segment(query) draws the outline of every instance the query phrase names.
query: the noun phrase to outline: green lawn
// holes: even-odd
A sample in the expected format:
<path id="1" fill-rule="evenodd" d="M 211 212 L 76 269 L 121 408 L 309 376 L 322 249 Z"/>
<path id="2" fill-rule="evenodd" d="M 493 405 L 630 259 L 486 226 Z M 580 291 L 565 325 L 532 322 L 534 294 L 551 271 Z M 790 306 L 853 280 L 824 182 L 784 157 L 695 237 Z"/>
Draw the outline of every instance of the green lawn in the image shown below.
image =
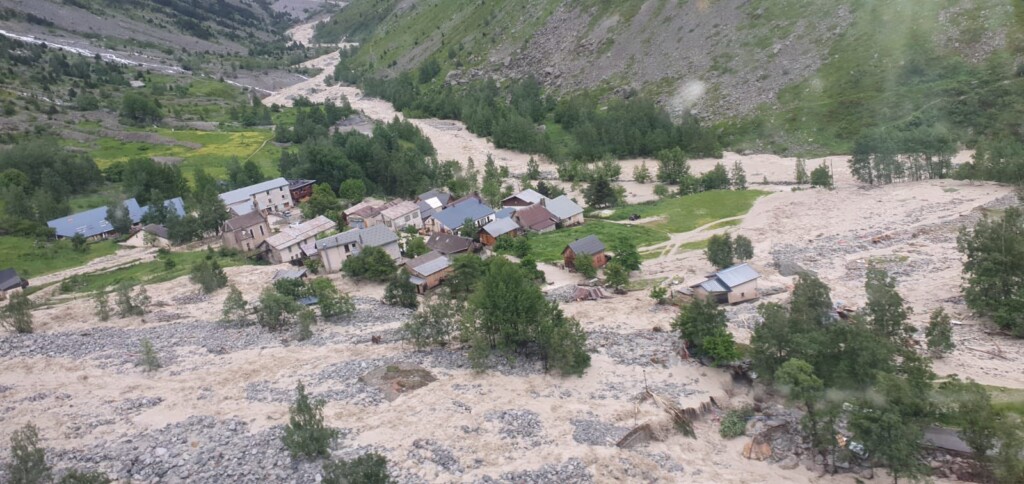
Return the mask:
<path id="1" fill-rule="evenodd" d="M 682 233 L 721 219 L 741 215 L 749 211 L 756 199 L 767 194 L 768 192 L 753 190 L 717 190 L 697 194 L 660 200 L 655 202 L 626 206 L 618 209 L 608 218 L 612 220 L 627 220 L 631 214 L 638 214 L 643 218 L 660 216 L 664 219 L 646 224 L 643 226 L 669 233 Z"/>
<path id="2" fill-rule="evenodd" d="M 629 241 L 641 247 L 667 241 L 669 236 L 663 232 L 642 226 L 632 226 L 597 220 L 589 220 L 583 225 L 538 235 L 531 235 L 529 240 L 531 253 L 538 261 L 545 261 L 549 262 L 561 260 L 561 253 L 568 243 L 588 235 L 596 235 L 610 250 L 618 243 Z"/>
<path id="3" fill-rule="evenodd" d="M 707 248 L 708 244 L 708 239 L 701 240 L 682 244 L 678 247 L 680 251 L 684 251 L 703 250 Z"/>
<path id="4" fill-rule="evenodd" d="M 993 406 L 998 409 L 1016 414 L 1021 417 L 1024 417 L 1024 389 L 1015 389 L 1003 387 L 989 386 L 985 387 L 991 394 Z"/>
<path id="5" fill-rule="evenodd" d="M 202 260 L 207 255 L 207 251 L 202 250 L 191 252 L 173 252 L 161 257 L 175 261 L 173 267 L 167 267 L 164 260 L 160 260 L 134 264 L 109 271 L 72 277 L 62 285 L 62 290 L 66 289 L 75 292 L 91 292 L 105 290 L 125 281 L 134 285 L 139 283 L 152 284 L 169 281 L 189 274 L 193 264 Z M 215 253 L 214 258 L 223 267 L 228 267 L 242 265 L 249 263 L 247 259 L 239 255 L 225 256 Z"/>
<path id="6" fill-rule="evenodd" d="M 267 176 L 277 176 L 279 172 L 276 166 L 280 156 L 280 149 L 272 143 L 263 144 L 274 136 L 270 130 L 218 131 L 211 132 L 187 130 L 183 131 L 159 128 L 153 132 L 181 141 L 201 144 L 201 148 L 193 148 L 136 142 L 124 142 L 109 138 L 98 139 L 90 153 L 100 168 L 104 168 L 118 161 L 124 161 L 134 157 L 171 156 L 183 158 L 181 167 L 185 175 L 190 177 L 194 168 L 203 167 L 208 173 L 217 178 L 225 178 L 227 174 L 227 164 L 234 156 L 243 162 L 252 155 L 252 159 Z"/>
<path id="7" fill-rule="evenodd" d="M 72 249 L 69 241 L 43 241 L 37 242 L 34 238 L 11 236 L 0 237 L 0 269 L 13 267 L 20 276 L 26 279 L 82 265 L 96 258 L 112 254 L 116 251 L 117 245 L 112 241 L 105 241 L 89 244 L 86 252 L 77 252 Z"/>
<path id="8" fill-rule="evenodd" d="M 75 213 L 106 205 L 113 200 L 124 198 L 123 188 L 119 185 L 111 184 L 108 183 L 97 192 L 72 196 L 69 201 L 71 213 Z"/>

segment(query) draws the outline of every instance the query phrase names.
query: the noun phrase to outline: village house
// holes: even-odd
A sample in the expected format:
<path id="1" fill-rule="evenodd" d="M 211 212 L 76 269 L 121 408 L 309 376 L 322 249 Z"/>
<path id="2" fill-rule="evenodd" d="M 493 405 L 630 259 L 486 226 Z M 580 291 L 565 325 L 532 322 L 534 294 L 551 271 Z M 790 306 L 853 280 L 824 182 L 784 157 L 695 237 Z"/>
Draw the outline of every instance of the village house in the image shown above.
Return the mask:
<path id="1" fill-rule="evenodd" d="M 488 246 L 492 246 L 496 245 L 498 239 L 502 237 L 516 237 L 521 231 L 520 225 L 510 218 L 498 218 L 481 228 L 478 234 L 479 240 L 484 244 Z"/>
<path id="2" fill-rule="evenodd" d="M 442 211 L 434 214 L 428 222 L 427 227 L 431 234 L 442 233 L 457 233 L 463 225 L 467 219 L 471 220 L 474 226 L 479 228 L 494 220 L 494 212 L 491 208 L 474 198 L 470 198 L 459 203 L 448 207 Z"/>
<path id="3" fill-rule="evenodd" d="M 759 297 L 757 281 L 761 275 L 748 264 L 744 263 L 727 268 L 711 275 L 705 281 L 691 286 L 695 297 L 704 300 L 711 299 L 720 304 L 725 303 L 733 304 L 754 299 Z"/>
<path id="4" fill-rule="evenodd" d="M 294 203 L 299 203 L 307 200 L 312 196 L 313 187 L 317 180 L 294 179 L 296 180 L 288 180 L 290 194 Z"/>
<path id="5" fill-rule="evenodd" d="M 342 212 L 343 216 L 343 223 L 348 226 L 354 228 L 366 228 L 375 224 L 377 220 L 374 218 L 379 214 L 380 208 L 386 203 L 382 200 L 371 198 L 367 198 L 362 201 L 350 207 Z"/>
<path id="6" fill-rule="evenodd" d="M 0 271 L 0 295 L 5 296 L 22 290 L 28 287 L 29 283 L 27 280 L 20 277 L 14 268 L 9 268 Z"/>
<path id="7" fill-rule="evenodd" d="M 289 183 L 284 177 L 271 180 L 248 186 L 220 194 L 221 199 L 229 210 L 236 215 L 243 215 L 255 210 L 263 213 L 282 212 L 289 210 L 296 205 L 292 198 Z"/>
<path id="8" fill-rule="evenodd" d="M 89 240 L 97 240 L 105 238 L 113 234 L 114 229 L 107 219 L 107 207 L 103 206 L 88 210 L 52 220 L 46 223 L 49 227 L 53 228 L 58 239 L 72 237 L 79 233 Z M 143 217 L 150 211 L 150 206 L 140 207 L 136 199 L 132 198 L 122 202 L 131 221 L 133 228 L 139 226 Z M 170 211 L 176 213 L 180 218 L 185 216 L 184 204 L 180 196 L 163 202 L 164 206 Z"/>
<path id="9" fill-rule="evenodd" d="M 599 268 L 603 267 L 607 261 L 604 244 L 594 235 L 589 236 L 570 242 L 566 248 L 562 252 L 564 264 L 566 268 L 575 269 L 574 260 L 580 256 L 591 256 L 594 268 Z"/>
<path id="10" fill-rule="evenodd" d="M 459 254 L 467 253 L 473 250 L 474 243 L 472 239 L 452 234 L 440 233 L 432 235 L 426 243 L 427 247 L 431 249 L 447 256 Z"/>
<path id="11" fill-rule="evenodd" d="M 506 208 L 511 207 L 527 207 L 539 203 L 547 198 L 541 194 L 532 189 L 527 189 L 510 196 L 502 200 L 501 206 Z"/>
<path id="12" fill-rule="evenodd" d="M 557 218 L 542 204 L 538 203 L 527 207 L 518 209 L 512 216 L 512 219 L 516 221 L 525 231 L 540 233 L 550 232 L 556 230 Z"/>
<path id="13" fill-rule="evenodd" d="M 564 194 L 556 198 L 541 202 L 557 219 L 559 227 L 569 227 L 585 223 L 583 208 Z"/>
<path id="14" fill-rule="evenodd" d="M 417 292 L 422 294 L 438 285 L 454 271 L 450 260 L 447 256 L 435 251 L 433 251 L 413 259 L 406 264 L 410 274 L 410 282 L 417 286 Z"/>
<path id="15" fill-rule="evenodd" d="M 310 256 L 316 255 L 315 237 L 324 232 L 335 229 L 337 225 L 329 219 L 321 215 L 315 218 L 296 225 L 287 227 L 280 232 L 265 239 L 260 248 L 265 251 L 267 260 L 273 263 L 294 262 Z"/>
<path id="16" fill-rule="evenodd" d="M 398 243 L 398 236 L 388 228 L 383 225 L 377 225 L 366 229 L 353 229 L 316 241 L 316 248 L 324 268 L 326 272 L 339 272 L 346 258 L 359 254 L 365 247 L 377 247 L 382 249 L 397 262 L 401 260 L 401 255 Z"/>
<path id="17" fill-rule="evenodd" d="M 157 224 L 148 224 L 125 241 L 124 245 L 135 247 L 151 247 L 166 248 L 171 246 L 172 244 L 169 238 L 168 230 L 165 226 Z"/>
<path id="18" fill-rule="evenodd" d="M 418 230 L 423 227 L 423 222 L 421 217 L 419 205 L 410 201 L 399 201 L 385 208 L 380 211 L 380 218 L 384 225 L 394 231 L 399 232 L 410 225 Z"/>
<path id="19" fill-rule="evenodd" d="M 451 200 L 451 196 L 449 193 L 435 189 L 434 189 L 419 195 L 415 200 L 420 210 L 421 219 L 425 221 L 435 213 L 441 211 Z"/>
<path id="20" fill-rule="evenodd" d="M 268 221 L 261 211 L 252 211 L 246 214 L 234 217 L 226 221 L 222 227 L 222 241 L 224 247 L 245 252 L 257 250 L 267 237 L 271 236 L 271 230 Z"/>

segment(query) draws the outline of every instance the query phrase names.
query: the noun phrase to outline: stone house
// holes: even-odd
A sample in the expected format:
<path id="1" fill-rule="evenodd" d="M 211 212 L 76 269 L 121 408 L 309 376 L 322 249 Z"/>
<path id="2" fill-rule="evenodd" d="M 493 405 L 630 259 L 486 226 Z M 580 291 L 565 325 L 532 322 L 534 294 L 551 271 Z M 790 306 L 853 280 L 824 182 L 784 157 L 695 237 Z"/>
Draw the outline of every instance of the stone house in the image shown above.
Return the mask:
<path id="1" fill-rule="evenodd" d="M 273 212 L 283 212 L 289 210 L 296 205 L 292 198 L 289 182 L 283 178 L 277 178 L 220 194 L 221 199 L 229 211 L 237 215 L 243 215 L 253 211 L 259 211 L 265 214 Z"/>
<path id="2" fill-rule="evenodd" d="M 387 253 L 398 263 L 401 259 L 401 255 L 397 235 L 388 228 L 382 225 L 377 225 L 366 229 L 353 229 L 316 241 L 316 248 L 325 271 L 330 273 L 340 271 L 343 264 L 348 257 L 358 255 L 365 247 L 379 247 Z"/>
<path id="3" fill-rule="evenodd" d="M 261 247 L 265 251 L 267 260 L 273 263 L 295 262 L 316 254 L 316 237 L 320 234 L 336 228 L 336 223 L 322 215 L 312 219 L 286 228 L 281 231 L 265 239 Z"/>
<path id="4" fill-rule="evenodd" d="M 222 225 L 222 242 L 224 247 L 245 252 L 249 252 L 257 250 L 267 237 L 271 236 L 271 230 L 265 215 L 259 211 L 252 211 L 248 213 L 231 218 Z"/>
<path id="5" fill-rule="evenodd" d="M 748 264 L 744 263 L 727 268 L 711 275 L 705 281 L 691 286 L 695 298 L 705 300 L 712 299 L 720 304 L 725 303 L 732 304 L 755 299 L 759 297 L 757 282 L 760 276 L 758 272 Z"/>

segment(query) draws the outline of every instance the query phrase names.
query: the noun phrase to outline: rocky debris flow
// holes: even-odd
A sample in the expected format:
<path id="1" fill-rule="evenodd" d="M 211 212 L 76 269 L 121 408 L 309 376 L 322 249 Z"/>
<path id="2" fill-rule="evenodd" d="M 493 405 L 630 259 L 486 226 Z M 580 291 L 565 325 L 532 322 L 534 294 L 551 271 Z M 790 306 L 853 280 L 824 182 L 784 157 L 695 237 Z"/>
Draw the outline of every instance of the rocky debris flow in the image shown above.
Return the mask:
<path id="1" fill-rule="evenodd" d="M 132 415 L 140 413 L 145 410 L 156 406 L 163 402 L 163 398 L 158 396 L 156 397 L 146 397 L 141 397 L 123 400 L 114 407 L 114 411 L 118 414 L 123 415 Z"/>
<path id="2" fill-rule="evenodd" d="M 583 418 L 577 418 L 570 420 L 573 427 L 573 438 L 576 442 L 589 445 L 608 446 L 615 446 L 618 441 L 629 432 L 630 429 L 601 421 L 593 413 L 589 413 Z"/>
<path id="3" fill-rule="evenodd" d="M 642 393 L 646 388 L 663 397 L 672 399 L 677 403 L 681 403 L 682 397 L 688 397 L 707 393 L 700 389 L 698 380 L 694 379 L 687 382 L 681 382 L 671 381 L 665 382 L 651 381 L 646 383 L 641 380 L 626 380 L 604 381 L 598 390 L 590 393 L 587 397 L 593 400 L 631 400 L 638 401 Z"/>
<path id="4" fill-rule="evenodd" d="M 442 470 L 448 473 L 455 474 L 456 476 L 461 475 L 464 471 L 463 467 L 455 456 L 451 449 L 431 439 L 417 439 L 412 443 L 412 448 L 408 453 L 408 458 L 418 464 L 423 465 L 429 463 L 435 465 Z"/>
<path id="5" fill-rule="evenodd" d="M 187 305 L 203 303 L 209 300 L 209 295 L 200 291 L 196 291 L 198 292 L 179 295 L 170 299 L 177 305 Z"/>
<path id="6" fill-rule="evenodd" d="M 415 311 L 405 308 L 387 305 L 376 299 L 356 296 L 351 298 L 356 308 L 352 314 L 343 317 L 328 321 L 328 323 L 345 327 L 357 327 L 362 328 L 370 326 L 378 326 L 400 322 L 405 322 L 409 320 Z"/>
<path id="7" fill-rule="evenodd" d="M 543 434 L 543 426 L 538 414 L 530 410 L 522 409 L 511 409 L 507 410 L 488 412 L 485 416 L 485 421 L 499 424 L 498 432 L 503 439 L 512 440 L 514 446 L 522 446 L 528 448 L 536 447 L 544 443 Z"/>
<path id="8" fill-rule="evenodd" d="M 236 327 L 200 322 L 191 322 L 129 329 L 105 327 L 76 331 L 0 336 L 0 358 L 29 357 L 67 358 L 75 360 L 88 358 L 98 360 L 98 366 L 106 368 L 118 365 L 132 365 L 137 362 L 142 339 L 147 339 L 151 342 L 159 357 L 161 364 L 165 367 L 172 365 L 176 358 L 174 349 L 185 347 L 201 347 L 214 354 L 223 354 L 256 347 L 280 346 L 279 336 L 265 331 L 258 327 Z"/>
<path id="9" fill-rule="evenodd" d="M 685 470 L 683 465 L 673 460 L 671 456 L 664 452 L 652 452 L 634 451 L 648 458 L 654 462 L 660 467 L 665 470 L 672 473 L 683 473 Z"/>
<path id="10" fill-rule="evenodd" d="M 757 311 L 757 305 L 753 304 L 741 304 L 733 306 L 731 305 L 723 308 L 726 312 L 728 323 L 731 326 L 752 331 L 763 322 L 763 318 Z"/>
<path id="11" fill-rule="evenodd" d="M 602 352 L 619 364 L 633 366 L 665 366 L 678 357 L 677 353 L 680 343 L 679 337 L 674 332 L 664 332 L 646 331 L 627 333 L 602 330 L 588 331 L 587 338 L 588 347 L 592 350 Z"/>
<path id="12" fill-rule="evenodd" d="M 571 285 L 560 286 L 547 291 L 544 294 L 546 299 L 553 302 L 566 303 L 574 301 L 573 297 L 577 289 L 577 285 Z"/>
<path id="13" fill-rule="evenodd" d="M 14 387 L 13 386 L 5 385 L 0 384 L 0 394 L 2 394 L 14 389 Z"/>
<path id="14" fill-rule="evenodd" d="M 204 483 L 319 482 L 321 462 L 292 459 L 281 441 L 282 427 L 276 427 L 251 434 L 246 423 L 236 419 L 219 420 L 209 416 L 193 416 L 184 421 L 172 424 L 158 430 L 140 433 L 109 441 L 101 440 L 78 450 L 47 449 L 48 460 L 58 468 L 104 471 L 109 477 L 123 481 L 181 483 Z M 349 431 L 341 429 L 342 439 Z"/>
<path id="15" fill-rule="evenodd" d="M 552 483 L 565 484 L 579 484 L 595 482 L 592 476 L 586 469 L 586 465 L 580 460 L 576 458 L 571 458 L 560 464 L 551 464 L 545 465 L 535 470 L 520 471 L 504 473 L 497 479 L 487 476 L 474 482 L 477 484 L 487 484 L 512 482 L 518 484 L 548 484 Z"/>

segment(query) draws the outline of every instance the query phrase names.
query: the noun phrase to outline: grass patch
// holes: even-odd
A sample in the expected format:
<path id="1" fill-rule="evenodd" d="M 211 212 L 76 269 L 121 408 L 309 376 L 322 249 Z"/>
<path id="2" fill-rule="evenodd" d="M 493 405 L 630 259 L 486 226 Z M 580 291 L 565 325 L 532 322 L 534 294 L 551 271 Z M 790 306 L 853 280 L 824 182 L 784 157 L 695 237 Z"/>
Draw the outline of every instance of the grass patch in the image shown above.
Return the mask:
<path id="1" fill-rule="evenodd" d="M 726 220 L 709 225 L 706 230 L 712 230 L 717 229 L 734 226 L 738 226 L 743 220 L 735 219 L 737 220 Z"/>
<path id="2" fill-rule="evenodd" d="M 648 227 L 619 224 L 597 220 L 591 220 L 583 225 L 538 235 L 530 235 L 529 240 L 531 254 L 539 261 L 551 262 L 562 260 L 562 250 L 572 241 L 590 235 L 596 235 L 609 249 L 619 243 L 629 241 L 641 247 L 667 241 L 669 239 L 666 234 Z"/>
<path id="3" fill-rule="evenodd" d="M 630 280 L 625 289 L 628 291 L 635 291 L 648 290 L 661 283 L 667 279 L 667 277 L 657 277 L 659 278 L 642 279 Z"/>
<path id="4" fill-rule="evenodd" d="M 681 244 L 678 246 L 679 250 L 685 252 L 685 251 L 702 250 L 706 249 L 708 245 L 709 239 L 705 239 L 703 240 L 695 241 Z"/>
<path id="5" fill-rule="evenodd" d="M 105 290 L 126 281 L 132 284 L 152 284 L 166 282 L 189 274 L 193 265 L 209 255 L 223 267 L 229 267 L 243 265 L 249 263 L 248 259 L 240 255 L 223 255 L 218 252 L 211 252 L 204 250 L 189 252 L 172 252 L 162 256 L 160 260 L 138 263 L 103 272 L 74 276 L 65 281 L 62 285 L 62 290 L 66 289 L 72 292 L 91 292 Z M 173 266 L 169 265 L 165 260 L 173 260 Z"/>
<path id="6" fill-rule="evenodd" d="M 71 213 L 75 213 L 107 205 L 113 200 L 117 200 L 124 197 L 124 193 L 121 186 L 112 184 L 107 184 L 101 189 L 94 193 L 83 194 L 74 196 L 70 198 L 69 203 Z"/>
<path id="7" fill-rule="evenodd" d="M 608 219 L 613 220 L 627 220 L 631 214 L 639 214 L 641 218 L 654 217 L 663 217 L 663 219 L 645 224 L 643 226 L 669 233 L 682 233 L 721 219 L 741 215 L 749 211 L 756 199 L 769 193 L 768 192 L 753 190 L 717 190 L 687 196 L 665 199 L 654 202 L 627 206 L 617 209 Z"/>
<path id="8" fill-rule="evenodd" d="M 117 249 L 117 245 L 111 240 L 103 241 L 89 244 L 86 252 L 77 252 L 73 250 L 69 241 L 38 241 L 34 238 L 11 236 L 0 237 L 0 268 L 14 268 L 20 276 L 27 279 L 66 269 L 83 265 L 94 259 L 113 254 Z"/>
<path id="9" fill-rule="evenodd" d="M 1024 418 L 1024 389 L 1016 389 L 1003 387 L 989 386 L 985 386 L 991 395 L 993 405 L 996 409 L 1015 414 Z"/>
<path id="10" fill-rule="evenodd" d="M 201 166 L 211 175 L 217 178 L 225 178 L 227 174 L 227 164 L 233 157 L 243 161 L 253 155 L 252 159 L 267 176 L 277 176 L 279 172 L 277 166 L 280 155 L 280 149 L 272 143 L 263 144 L 274 136 L 270 130 L 219 131 L 214 132 L 196 131 L 177 131 L 161 128 L 154 131 L 159 134 L 180 141 L 201 144 L 200 148 L 194 148 L 135 142 L 124 142 L 109 138 L 98 139 L 91 154 L 100 168 L 105 168 L 118 161 L 124 161 L 136 157 L 168 156 L 182 158 L 181 168 L 186 176 L 191 177 L 193 169 Z"/>

